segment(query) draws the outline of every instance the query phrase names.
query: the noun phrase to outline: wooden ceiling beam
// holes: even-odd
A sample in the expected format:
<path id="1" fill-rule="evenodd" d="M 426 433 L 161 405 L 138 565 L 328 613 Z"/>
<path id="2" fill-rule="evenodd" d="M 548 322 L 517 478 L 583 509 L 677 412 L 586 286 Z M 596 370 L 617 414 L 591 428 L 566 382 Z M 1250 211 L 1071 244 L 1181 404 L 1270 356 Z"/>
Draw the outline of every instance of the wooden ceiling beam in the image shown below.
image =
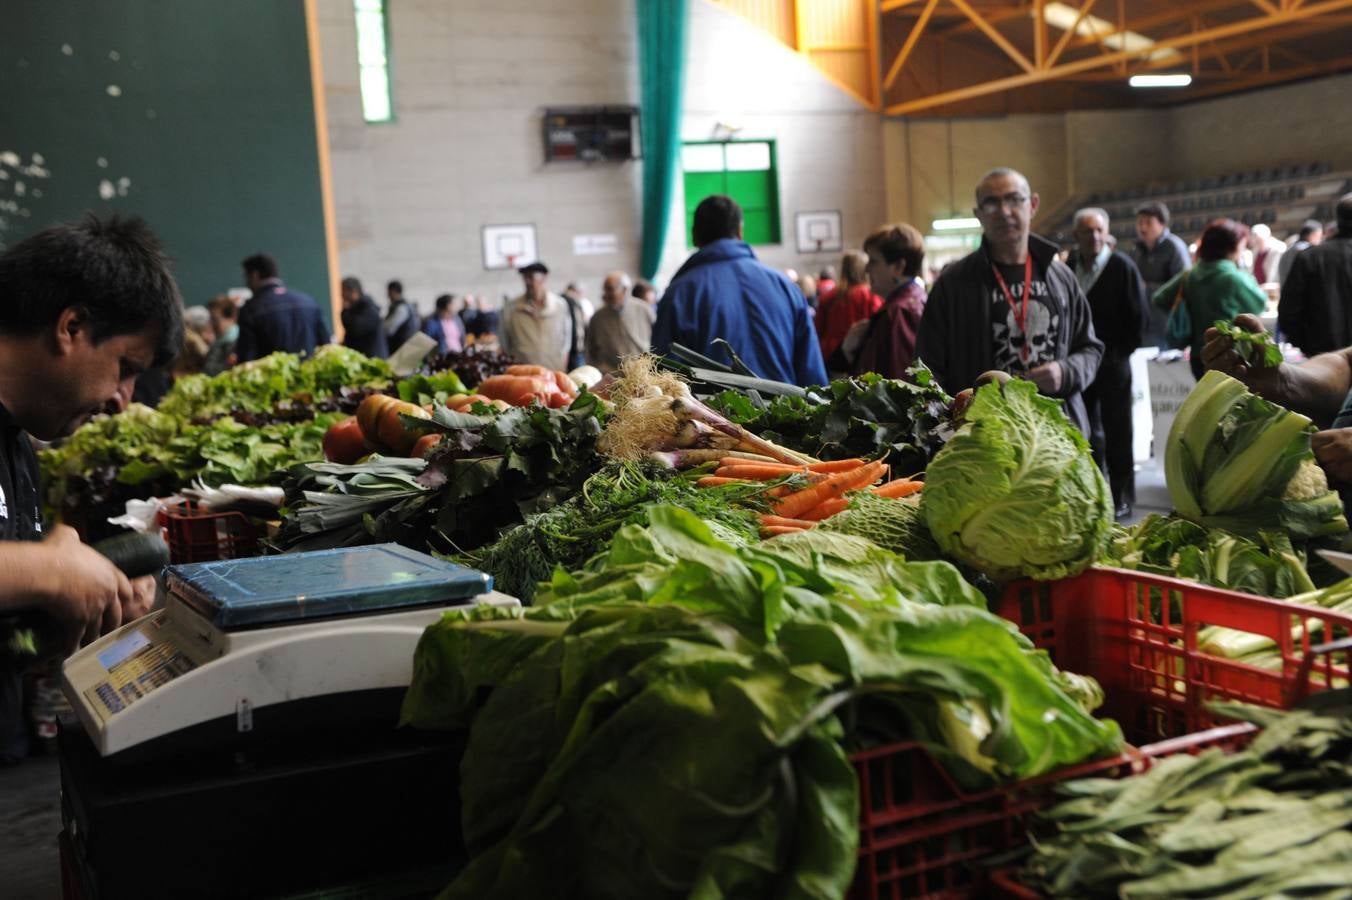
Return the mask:
<path id="1" fill-rule="evenodd" d="M 1075 20 L 1072 26 L 1064 32 L 1049 56 L 1043 68 L 1049 68 L 1055 65 L 1071 39 L 1076 35 L 1081 24 L 1092 9 L 1096 0 L 1085 0 L 1078 12 Z"/>
<path id="2" fill-rule="evenodd" d="M 1002 34 L 979 13 L 970 6 L 967 0 L 949 0 L 969 18 L 974 25 L 994 43 L 1017 65 L 1027 73 L 1033 73 L 1036 67 Z"/>
<path id="3" fill-rule="evenodd" d="M 1188 49 L 1211 42 L 1238 37 L 1278 26 L 1313 20 L 1319 16 L 1352 9 L 1352 0 L 1325 0 L 1321 2 L 1307 3 L 1295 9 L 1280 10 L 1274 15 L 1261 15 L 1161 40 L 1146 48 L 1120 51 L 1034 70 L 1027 64 L 1024 73 L 887 105 L 885 112 L 889 115 L 903 115 L 952 104 L 1000 92 L 1056 80 L 1062 76 L 1104 68 L 1119 62 L 1137 60 L 1165 49 Z M 953 0 L 964 5 L 966 0 Z"/>
<path id="4" fill-rule="evenodd" d="M 1009 21 L 1032 18 L 1032 9 L 1028 4 L 1020 3 L 1019 4 L 1003 8 L 985 9 L 981 13 L 985 21 L 993 25 Z M 965 18 L 960 21 L 946 26 L 936 32 L 945 37 L 975 32 L 979 27 L 970 20 Z"/>
<path id="5" fill-rule="evenodd" d="M 903 68 L 938 4 L 938 0 L 927 0 L 925 7 L 908 36 L 906 41 L 892 62 L 884 79 L 883 86 L 884 91 L 890 90 Z"/>

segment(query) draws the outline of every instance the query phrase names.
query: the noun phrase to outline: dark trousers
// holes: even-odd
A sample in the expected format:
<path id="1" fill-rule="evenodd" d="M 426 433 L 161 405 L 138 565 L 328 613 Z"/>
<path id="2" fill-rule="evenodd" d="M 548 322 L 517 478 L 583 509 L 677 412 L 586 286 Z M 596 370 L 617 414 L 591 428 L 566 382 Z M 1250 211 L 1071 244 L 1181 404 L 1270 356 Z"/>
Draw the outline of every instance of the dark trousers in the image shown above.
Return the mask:
<path id="1" fill-rule="evenodd" d="M 1129 357 L 1105 356 L 1094 382 L 1083 394 L 1090 420 L 1090 442 L 1094 460 L 1107 475 L 1116 507 L 1135 500 L 1133 437 L 1131 409 L 1131 377 Z"/>

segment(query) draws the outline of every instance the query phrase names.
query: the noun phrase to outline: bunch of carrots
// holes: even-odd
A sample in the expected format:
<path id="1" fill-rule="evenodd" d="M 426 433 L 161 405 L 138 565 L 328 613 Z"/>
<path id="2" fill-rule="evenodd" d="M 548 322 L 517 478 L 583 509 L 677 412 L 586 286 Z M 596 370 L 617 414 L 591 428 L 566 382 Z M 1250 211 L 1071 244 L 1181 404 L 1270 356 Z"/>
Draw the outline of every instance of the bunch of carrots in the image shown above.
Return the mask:
<path id="1" fill-rule="evenodd" d="M 876 487 L 871 487 L 888 474 L 888 466 L 880 461 L 867 461 L 858 458 L 810 463 L 798 466 L 776 462 L 756 462 L 734 458 L 724 458 L 715 473 L 698 479 L 698 486 L 706 487 L 753 481 L 772 481 L 792 476 L 801 476 L 809 482 L 807 487 L 795 490 L 783 484 L 767 492 L 772 499 L 773 512 L 761 515 L 761 533 L 766 537 L 806 530 L 847 508 L 846 492 L 869 488 L 878 496 L 899 500 L 923 489 L 923 482 L 907 478 L 890 481 Z"/>

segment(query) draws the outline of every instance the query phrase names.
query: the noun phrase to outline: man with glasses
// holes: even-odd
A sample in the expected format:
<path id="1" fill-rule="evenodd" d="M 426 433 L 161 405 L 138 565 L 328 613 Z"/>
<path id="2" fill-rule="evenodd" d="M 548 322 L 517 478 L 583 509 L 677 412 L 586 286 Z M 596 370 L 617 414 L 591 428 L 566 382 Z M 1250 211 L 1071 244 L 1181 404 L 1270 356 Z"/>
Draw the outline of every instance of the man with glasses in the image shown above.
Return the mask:
<path id="1" fill-rule="evenodd" d="M 1040 201 L 1022 174 L 1005 167 L 988 172 L 977 184 L 975 212 L 983 228 L 981 248 L 944 270 L 929 297 L 917 336 L 917 355 L 950 394 L 972 386 L 984 371 L 999 370 L 1035 383 L 1042 394 L 1061 400 L 1072 423 L 1088 436 L 1089 423 L 1081 391 L 1093 383 L 1104 348 L 1094 334 L 1088 301 L 1073 271 L 1057 259 L 1057 245 L 1030 233 L 1030 223 Z"/>

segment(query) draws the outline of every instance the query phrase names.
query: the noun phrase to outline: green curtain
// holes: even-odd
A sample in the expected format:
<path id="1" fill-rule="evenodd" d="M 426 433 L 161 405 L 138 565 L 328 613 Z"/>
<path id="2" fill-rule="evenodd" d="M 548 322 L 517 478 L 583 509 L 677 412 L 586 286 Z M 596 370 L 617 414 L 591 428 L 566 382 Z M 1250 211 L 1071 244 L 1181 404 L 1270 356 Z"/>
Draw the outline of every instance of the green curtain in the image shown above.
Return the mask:
<path id="1" fill-rule="evenodd" d="M 654 278 L 660 264 L 673 200 L 675 176 L 678 168 L 680 145 L 681 96 L 685 63 L 687 0 L 636 0 L 637 6 L 641 107 L 641 135 L 643 158 L 643 206 L 641 272 L 645 279 Z"/>

